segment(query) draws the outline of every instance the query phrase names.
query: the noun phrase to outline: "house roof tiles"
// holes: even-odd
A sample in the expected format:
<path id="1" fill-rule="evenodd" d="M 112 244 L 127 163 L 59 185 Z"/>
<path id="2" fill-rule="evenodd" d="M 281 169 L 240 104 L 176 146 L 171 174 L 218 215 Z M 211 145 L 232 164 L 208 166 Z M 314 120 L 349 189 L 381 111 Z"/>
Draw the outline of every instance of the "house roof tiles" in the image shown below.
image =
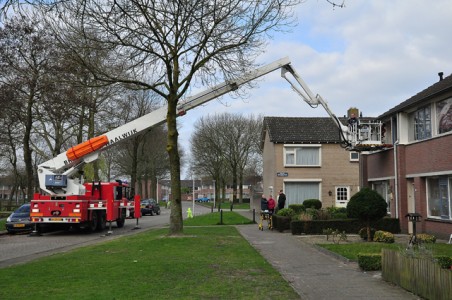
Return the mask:
<path id="1" fill-rule="evenodd" d="M 340 143 L 339 131 L 331 118 L 321 118 L 317 117 L 313 118 L 303 117 L 264 117 L 264 133 L 268 131 L 270 141 L 274 143 L 317 143 L 321 144 L 328 143 Z M 340 118 L 341 122 L 345 124 L 346 120 L 345 118 Z"/>

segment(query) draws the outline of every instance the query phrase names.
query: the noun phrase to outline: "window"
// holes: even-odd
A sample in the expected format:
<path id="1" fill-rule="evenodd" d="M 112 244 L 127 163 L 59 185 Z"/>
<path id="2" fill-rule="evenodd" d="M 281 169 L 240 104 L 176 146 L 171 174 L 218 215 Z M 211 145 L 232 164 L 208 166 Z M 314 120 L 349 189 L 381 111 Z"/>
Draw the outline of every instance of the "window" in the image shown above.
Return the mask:
<path id="1" fill-rule="evenodd" d="M 430 178 L 427 181 L 428 213 L 430 217 L 445 219 L 450 219 L 450 204 L 452 196 L 451 186 L 452 182 L 452 179 L 445 176 Z"/>
<path id="2" fill-rule="evenodd" d="M 310 146 L 285 146 L 284 150 L 285 154 L 285 166 L 291 166 L 312 167 L 316 167 L 320 166 L 320 145 L 313 146 L 309 145 Z"/>
<path id="3" fill-rule="evenodd" d="M 426 139 L 431 137 L 431 117 L 430 106 L 426 106 L 418 110 L 414 113 L 414 135 L 415 140 L 421 140 Z"/>
<path id="4" fill-rule="evenodd" d="M 350 188 L 347 186 L 339 186 L 335 188 L 336 192 L 336 207 L 346 207 L 350 197 L 350 191 L 349 193 Z"/>
<path id="5" fill-rule="evenodd" d="M 320 199 L 320 182 L 285 182 L 285 193 L 288 200 L 288 204 L 302 204 L 304 200 L 309 199 Z"/>
<path id="6" fill-rule="evenodd" d="M 336 200 L 339 201 L 345 201 L 349 200 L 348 194 L 349 195 L 348 191 L 348 187 L 336 187 Z"/>
<path id="7" fill-rule="evenodd" d="M 388 214 L 390 214 L 391 204 L 391 194 L 388 181 L 377 181 L 373 183 L 373 189 L 385 199 L 387 203 L 387 208 Z"/>
<path id="8" fill-rule="evenodd" d="M 438 134 L 446 133 L 447 132 L 452 131 L 452 98 L 451 98 L 441 101 L 436 104 L 436 117 L 438 124 Z"/>
<path id="9" fill-rule="evenodd" d="M 359 161 L 359 153 L 357 152 L 350 152 L 350 161 L 354 162 Z"/>

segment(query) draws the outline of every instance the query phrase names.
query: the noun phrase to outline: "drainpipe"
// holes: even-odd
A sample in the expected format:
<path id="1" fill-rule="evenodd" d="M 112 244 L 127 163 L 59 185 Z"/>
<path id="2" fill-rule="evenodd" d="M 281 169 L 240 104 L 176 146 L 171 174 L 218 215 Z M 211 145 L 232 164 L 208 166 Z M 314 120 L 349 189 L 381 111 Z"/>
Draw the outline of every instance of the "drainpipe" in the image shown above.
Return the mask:
<path id="1" fill-rule="evenodd" d="M 398 218 L 399 216 L 399 211 L 398 207 L 399 201 L 398 180 L 398 163 L 397 165 L 398 160 L 397 151 L 397 147 L 399 143 L 398 139 L 394 144 L 394 152 L 393 150 L 394 158 L 394 169 L 395 185 L 394 189 L 395 195 L 395 204 L 396 216 L 394 217 Z"/>

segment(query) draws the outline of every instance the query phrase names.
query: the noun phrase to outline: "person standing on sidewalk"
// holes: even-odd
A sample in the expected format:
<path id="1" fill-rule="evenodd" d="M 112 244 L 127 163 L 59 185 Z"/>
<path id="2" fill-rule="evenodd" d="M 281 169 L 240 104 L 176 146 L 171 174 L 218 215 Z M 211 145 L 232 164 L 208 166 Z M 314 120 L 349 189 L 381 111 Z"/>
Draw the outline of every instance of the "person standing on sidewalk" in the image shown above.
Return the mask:
<path id="1" fill-rule="evenodd" d="M 262 195 L 261 200 L 261 211 L 265 211 L 268 210 L 268 202 L 265 196 L 266 195 Z"/>
<path id="2" fill-rule="evenodd" d="M 274 208 L 275 210 L 276 203 L 271 194 L 270 196 L 267 203 L 268 208 L 270 215 L 274 213 Z"/>
<path id="3" fill-rule="evenodd" d="M 278 210 L 283 209 L 285 206 L 286 199 L 286 195 L 283 192 L 283 190 L 280 190 L 278 198 Z"/>

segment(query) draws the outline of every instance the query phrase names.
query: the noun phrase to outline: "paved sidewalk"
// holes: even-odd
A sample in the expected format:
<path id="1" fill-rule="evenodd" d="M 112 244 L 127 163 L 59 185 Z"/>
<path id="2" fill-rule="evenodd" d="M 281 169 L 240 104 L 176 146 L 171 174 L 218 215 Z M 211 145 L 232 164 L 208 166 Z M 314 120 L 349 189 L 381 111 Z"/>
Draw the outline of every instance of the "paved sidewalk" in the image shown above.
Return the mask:
<path id="1" fill-rule="evenodd" d="M 409 292 L 382 279 L 380 272 L 371 272 L 367 273 L 360 270 L 357 263 L 344 261 L 320 250 L 314 246 L 304 242 L 300 238 L 289 233 L 282 233 L 265 229 L 261 232 L 257 226 L 243 225 L 236 226 L 244 238 L 248 240 L 250 244 L 260 252 L 263 256 L 292 286 L 302 299 L 327 299 L 331 300 L 352 299 L 380 300 L 385 299 L 422 299 Z M 253 220 L 252 211 L 241 211 L 237 212 Z"/>

